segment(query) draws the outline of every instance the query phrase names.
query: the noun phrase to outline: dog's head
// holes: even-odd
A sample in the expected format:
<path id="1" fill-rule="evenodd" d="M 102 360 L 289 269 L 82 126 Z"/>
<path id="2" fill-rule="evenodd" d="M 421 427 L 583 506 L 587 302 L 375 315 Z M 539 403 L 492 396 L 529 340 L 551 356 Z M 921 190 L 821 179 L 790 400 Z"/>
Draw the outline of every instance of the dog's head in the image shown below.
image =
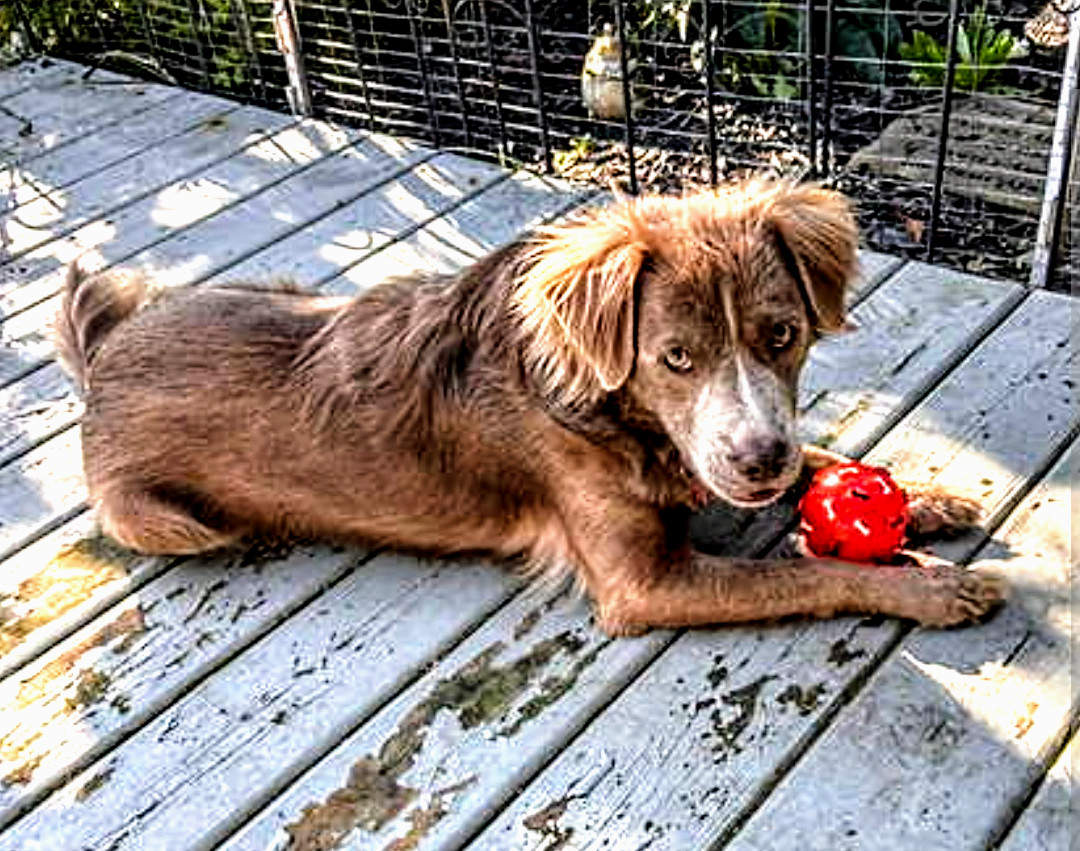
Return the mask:
<path id="1" fill-rule="evenodd" d="M 772 501 L 795 482 L 802 463 L 794 425 L 797 379 L 809 348 L 818 336 L 845 327 L 844 292 L 856 269 L 857 231 L 847 202 L 836 193 L 811 184 L 754 181 L 682 198 L 647 197 L 631 200 L 538 233 L 513 298 L 524 329 L 529 359 L 551 393 L 572 410 L 588 407 L 613 392 L 623 392 L 633 408 L 668 434 L 689 471 L 709 490 L 735 504 L 755 507 Z"/>

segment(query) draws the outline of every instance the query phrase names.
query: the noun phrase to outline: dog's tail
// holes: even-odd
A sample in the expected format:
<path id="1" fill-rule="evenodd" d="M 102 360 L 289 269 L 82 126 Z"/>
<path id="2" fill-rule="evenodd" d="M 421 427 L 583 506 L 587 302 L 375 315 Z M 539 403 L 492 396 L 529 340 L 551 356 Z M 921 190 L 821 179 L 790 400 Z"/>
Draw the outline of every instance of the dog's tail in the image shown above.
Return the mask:
<path id="1" fill-rule="evenodd" d="M 129 270 L 120 270 L 90 273 L 74 263 L 69 267 L 62 293 L 62 301 L 55 325 L 58 353 L 62 363 L 83 390 L 87 385 L 87 374 L 95 356 L 109 334 L 143 304 L 148 296 L 148 288 L 143 275 Z"/>

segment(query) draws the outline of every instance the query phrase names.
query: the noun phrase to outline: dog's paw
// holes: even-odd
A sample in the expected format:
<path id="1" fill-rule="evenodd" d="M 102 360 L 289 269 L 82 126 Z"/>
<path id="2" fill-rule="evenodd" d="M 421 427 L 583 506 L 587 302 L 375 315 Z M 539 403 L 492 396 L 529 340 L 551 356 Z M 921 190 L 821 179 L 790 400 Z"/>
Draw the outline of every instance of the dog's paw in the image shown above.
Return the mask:
<path id="1" fill-rule="evenodd" d="M 982 509 L 974 500 L 934 487 L 905 485 L 909 498 L 909 513 L 908 534 L 910 539 L 917 541 L 952 538 L 960 535 L 977 526 L 982 515 Z"/>
<path id="2" fill-rule="evenodd" d="M 904 569 L 910 572 L 898 600 L 902 616 L 918 621 L 921 625 L 931 627 L 949 627 L 985 621 L 1006 602 L 1009 592 L 1008 582 L 998 573 L 983 569 L 970 569 L 920 553 L 904 552 L 912 563 Z"/>

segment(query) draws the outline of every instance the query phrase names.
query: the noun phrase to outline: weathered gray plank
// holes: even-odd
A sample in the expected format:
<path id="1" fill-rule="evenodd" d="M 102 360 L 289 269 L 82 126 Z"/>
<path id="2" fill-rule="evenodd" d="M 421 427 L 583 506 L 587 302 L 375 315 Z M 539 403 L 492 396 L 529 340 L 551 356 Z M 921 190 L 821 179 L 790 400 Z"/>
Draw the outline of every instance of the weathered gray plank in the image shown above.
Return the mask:
<path id="1" fill-rule="evenodd" d="M 571 737 L 671 637 L 663 632 L 633 641 L 612 641 L 591 628 L 587 602 L 568 592 L 530 593 L 515 600 L 327 757 L 223 847 L 223 851 L 252 851 L 286 847 L 315 848 L 320 834 L 327 847 L 358 849 L 456 847 L 520 777 L 538 769 L 551 752 L 536 737 Z M 582 783 L 590 782 L 608 767 L 600 752 L 591 764 L 582 767 Z M 352 796 L 371 804 L 353 809 L 342 805 Z"/>
<path id="2" fill-rule="evenodd" d="M 495 248 L 509 242 L 524 231 L 584 203 L 588 194 L 573 190 L 564 183 L 520 172 L 484 193 L 437 218 L 430 216 L 416 222 L 417 230 L 410 238 L 389 244 L 384 242 L 371 252 L 341 251 L 334 256 L 338 268 L 321 279 L 322 288 L 328 293 L 353 294 L 391 276 L 407 274 L 416 271 L 451 273 L 474 261 Z"/>
<path id="3" fill-rule="evenodd" d="M 1037 794 L 1000 846 L 1000 851 L 1075 851 L 1077 844 L 1077 827 L 1080 822 L 1080 807 L 1077 802 L 1077 778 L 1080 765 L 1080 745 L 1075 735 L 1051 768 Z"/>
<path id="4" fill-rule="evenodd" d="M 69 847 L 168 849 L 207 847 L 284 782 L 314 754 L 326 749 L 416 674 L 417 670 L 503 601 L 516 585 L 506 574 L 494 569 L 462 564 L 431 565 L 383 555 L 354 571 L 282 628 L 273 631 L 223 669 L 215 673 L 0 835 L 1 851 L 53 850 L 60 838 Z"/>
<path id="5" fill-rule="evenodd" d="M 89 178 L 26 202 L 18 209 L 0 217 L 0 229 L 9 256 L 16 258 L 95 219 L 103 216 L 182 178 L 192 176 L 235 153 L 237 149 L 275 129 L 287 126 L 288 122 L 263 110 L 249 109 L 237 110 L 229 104 L 206 99 L 193 101 L 194 108 L 171 117 L 173 127 L 188 126 L 186 131 L 162 140 L 158 145 L 134 154 L 112 166 L 103 168 Z M 106 147 L 111 141 L 96 134 L 85 139 Z M 94 156 L 93 149 L 79 151 L 78 156 Z M 47 187 L 35 176 L 35 188 Z M 91 146 L 85 144 L 76 146 L 83 150 Z"/>
<path id="6" fill-rule="evenodd" d="M 29 132 L 25 123 L 5 112 L 0 115 L 0 166 L 22 164 L 107 125 L 114 123 L 158 103 L 175 99 L 183 94 L 179 89 L 140 81 L 106 71 L 98 71 L 88 80 L 81 79 L 81 75 L 64 70 L 61 76 L 5 99 L 4 107 L 15 115 L 30 122 Z"/>
<path id="7" fill-rule="evenodd" d="M 0 573 L 0 679 L 11 673 L 83 623 L 166 569 L 172 560 L 122 555 L 99 537 L 91 512 L 84 512 L 3 562 L 3 569 Z"/>
<path id="8" fill-rule="evenodd" d="M 186 91 L 183 96 L 152 104 L 145 109 L 112 125 L 100 128 L 59 149 L 53 149 L 23 166 L 0 171 L 0 195 L 5 195 L 8 209 L 15 209 L 39 199 L 43 193 L 53 193 L 55 204 L 66 209 L 71 208 L 66 193 L 59 192 L 82 179 L 109 168 L 160 144 L 174 134 L 187 133 L 211 116 L 225 115 L 240 109 L 239 105 L 213 96 Z M 251 106 L 243 110 L 259 111 Z"/>
<path id="9" fill-rule="evenodd" d="M 859 251 L 859 279 L 862 286 L 869 286 L 870 289 L 886 279 L 892 274 L 898 271 L 904 263 L 903 259 L 876 252 L 863 249 Z"/>
<path id="10" fill-rule="evenodd" d="M 79 257 L 100 265 L 114 263 L 253 196 L 345 148 L 363 140 L 368 149 L 373 169 L 416 155 L 417 147 L 379 137 L 365 138 L 362 133 L 307 120 L 296 123 L 282 115 L 267 137 L 257 140 L 205 171 L 197 179 L 178 181 L 104 219 L 96 220 L 23 256 L 16 262 L 0 267 L 0 309 L 7 313 L 45 299 L 57 291 L 62 279 L 62 267 Z"/>
<path id="11" fill-rule="evenodd" d="M 65 79 L 74 79 L 86 69 L 74 63 L 45 58 L 24 61 L 14 66 L 0 69 L 0 100 L 6 100 L 22 92 L 35 88 L 56 84 Z"/>
<path id="12" fill-rule="evenodd" d="M 0 557 L 17 547 L 48 521 L 77 507 L 87 496 L 83 478 L 78 428 L 69 428 L 21 457 L 13 464 L 0 469 Z"/>
<path id="13" fill-rule="evenodd" d="M 585 608 L 540 607 L 526 618 L 534 636 L 551 637 L 573 629 L 582 642 L 573 658 L 589 660 L 599 675 L 583 672 L 565 692 L 566 674 L 556 669 L 547 683 L 548 668 L 541 666 L 534 680 L 518 685 L 501 717 L 463 729 L 452 717 L 432 720 L 433 733 L 417 743 L 414 766 L 394 776 L 397 784 L 418 790 L 418 796 L 375 831 L 364 830 L 361 818 L 342 817 L 343 842 L 352 848 L 381 847 L 415 829 L 422 848 L 453 848 L 473 832 L 585 723 L 596 708 L 613 699 L 621 686 L 672 638 L 661 632 L 640 641 L 617 642 L 610 651 L 604 638 L 588 627 Z M 867 334 L 870 327 L 864 316 L 884 314 L 893 320 L 880 333 L 896 335 L 898 348 L 876 354 L 873 347 L 852 346 L 849 357 L 840 338 L 821 354 L 829 363 L 835 360 L 854 389 L 844 395 L 848 407 L 834 410 L 836 418 L 882 417 L 884 408 L 919 394 L 937 362 L 905 355 L 921 350 L 930 336 L 959 345 L 1015 290 L 1005 287 L 989 289 L 996 301 L 986 301 L 983 281 L 914 275 L 885 282 L 856 312 Z M 411 707 L 424 706 L 438 679 L 453 675 L 450 660 L 439 672 L 343 744 L 328 761 L 315 768 L 238 835 L 231 850 L 265 847 L 312 802 L 325 802 L 332 791 L 343 786 L 349 766 L 380 749 Z M 632 761 L 646 762 L 639 749 L 662 755 L 690 745 L 685 723 L 663 717 L 656 704 L 643 701 L 638 722 L 622 717 L 600 736 L 582 735 L 591 743 L 566 766 L 573 795 L 588 797 L 591 785 L 606 789 L 608 807 L 624 805 L 631 788 L 611 789 L 612 756 L 622 747 L 636 750 Z M 500 640 L 515 648 L 516 619 L 509 613 L 465 642 L 453 658 L 459 664 L 492 651 L 493 682 L 499 683 L 505 663 Z M 902 313 L 883 311 L 881 305 L 910 299 L 911 309 L 920 309 L 951 283 L 967 295 L 967 301 L 949 296 L 945 323 L 933 329 L 902 321 Z M 662 762 L 656 775 L 641 773 L 641 798 L 628 811 L 657 805 L 650 795 L 663 781 L 675 787 L 687 781 L 687 772 Z M 695 633 L 704 648 L 739 634 L 752 644 L 760 632 L 744 630 L 714 634 Z M 672 695 L 688 692 L 700 694 L 700 675 L 684 686 L 664 681 L 665 711 Z M 528 836 L 497 834 L 489 848 L 526 848 Z M 520 712 L 531 717 L 510 735 L 505 732 Z M 622 827 L 611 825 L 610 843 L 623 840 Z M 895 364 L 898 356 L 907 362 L 903 370 L 884 370 L 882 364 Z M 551 796 L 526 811 L 539 811 L 557 796 Z M 821 359 L 815 353 L 807 372 L 814 374 Z M 591 813 L 580 821 L 601 830 Z M 708 648 L 695 654 L 693 658 L 713 658 Z M 556 838 L 537 833 L 540 846 Z M 707 774 L 715 780 L 716 768 L 710 764 Z"/>
<path id="14" fill-rule="evenodd" d="M 16 457 L 28 451 L 38 443 L 70 425 L 81 415 L 82 403 L 68 379 L 56 364 L 51 364 L 0 390 L 0 420 L 3 424 L 0 434 L 0 468 L 6 465 Z"/>
<path id="15" fill-rule="evenodd" d="M 1080 494 L 1080 484 L 1070 475 L 1080 457 L 1076 447 L 1025 500 L 985 553 L 1002 557 L 1002 566 L 1017 586 L 1016 600 L 990 624 L 964 635 L 918 630 L 904 641 L 853 704 L 849 706 L 728 847 L 735 849 L 950 849 L 985 849 L 1012 811 L 1012 805 L 1040 775 L 1080 696 L 1080 683 L 1072 682 L 1070 661 L 1078 646 L 1071 620 L 1069 534 L 1072 504 Z"/>
<path id="16" fill-rule="evenodd" d="M 427 152 L 410 153 L 388 161 L 377 151 L 363 144 L 321 162 L 279 186 L 270 189 L 173 238 L 152 246 L 129 259 L 131 264 L 149 271 L 156 283 L 170 287 L 201 281 L 287 236 L 305 230 L 324 216 L 349 207 L 358 216 L 377 222 L 387 219 L 395 225 L 391 212 L 404 206 L 393 194 L 400 186 L 400 195 L 412 198 L 417 205 L 436 212 L 503 175 L 492 166 L 443 152 L 420 164 Z M 378 188 L 387 188 L 390 198 L 385 196 Z"/>
<path id="17" fill-rule="evenodd" d="M 540 848 L 557 833 L 572 832 L 577 844 L 601 847 L 605 841 L 651 842 L 650 848 L 687 850 L 721 843 L 829 720 L 903 633 L 898 622 L 850 619 L 773 628 L 689 632 L 678 640 L 573 743 L 475 843 L 475 848 Z M 1009 507 L 1018 480 L 1037 471 L 1070 430 L 1069 401 L 1046 392 L 1038 374 L 1068 375 L 1076 354 L 1067 341 L 1075 331 L 1062 299 L 1037 296 L 1030 299 L 869 453 L 871 462 L 893 461 L 895 474 L 914 482 L 931 480 L 962 492 L 973 485 L 982 504 L 992 511 Z M 847 759 L 834 766 L 840 777 L 815 774 L 814 783 L 800 787 L 815 805 L 776 812 L 767 804 L 760 814 L 760 848 L 924 847 L 882 843 L 882 823 L 893 816 L 882 811 L 849 821 L 826 807 L 829 786 L 839 787 L 861 770 L 852 737 L 865 733 L 847 728 L 841 741 L 827 733 L 831 745 L 816 747 L 803 762 L 846 748 Z M 610 757 L 611 770 L 585 793 L 574 782 L 599 749 Z M 979 645 L 981 629 L 925 634 L 943 646 Z M 970 555 L 980 540 L 968 537 L 953 555 Z M 982 430 L 984 404 L 994 411 L 992 433 Z M 1008 458 L 1009 475 L 998 474 L 988 459 Z M 922 335 L 946 333 L 948 322 L 920 327 Z M 863 847 L 846 831 L 871 826 Z M 923 799 L 913 794 L 902 806 L 917 814 Z M 884 751 L 889 725 L 881 725 L 875 747 Z M 844 452 L 847 430 L 838 436 L 837 447 Z M 934 451 L 948 443 L 948 456 Z M 885 296 L 888 284 L 874 296 Z"/>
<path id="18" fill-rule="evenodd" d="M 996 323 L 999 307 L 1007 307 L 1011 302 L 1003 300 L 1004 288 L 985 279 L 911 261 L 884 283 L 880 293 L 852 316 L 861 330 L 827 338 L 816 347 L 815 369 L 803 379 L 800 392 L 800 424 L 806 440 L 843 452 L 855 452 L 883 423 L 895 403 L 895 393 L 909 393 L 914 388 L 910 376 L 921 382 L 938 367 L 957 343 L 953 336 L 940 333 L 955 323 L 962 323 L 965 334 L 976 334 L 982 323 Z M 861 417 L 845 417 L 852 396 L 862 393 L 867 387 L 896 388 L 872 398 L 864 397 Z M 877 364 L 874 374 L 851 373 L 850 360 Z M 1020 295 L 1017 287 L 1008 290 L 1012 297 Z M 919 336 L 918 344 L 911 346 L 911 335 Z M 900 377 L 900 386 L 895 385 L 893 377 Z"/>
<path id="19" fill-rule="evenodd" d="M 273 240 L 274 234 L 300 227 L 324 205 L 341 204 L 426 156 L 426 152 L 382 138 L 361 139 L 333 156 L 316 146 L 294 151 L 279 143 L 300 141 L 311 131 L 317 136 L 327 133 L 340 140 L 353 135 L 314 125 L 308 128 L 294 126 L 211 168 L 199 179 L 174 184 L 119 211 L 112 219 L 97 220 L 27 256 L 48 252 L 35 266 L 44 268 L 24 290 L 26 295 L 42 296 L 44 300 L 0 324 L 0 385 L 50 355 L 52 347 L 47 331 L 59 300 L 54 295 L 64 275 L 63 265 L 81 254 L 88 266 L 106 266 L 122 260 L 146 268 L 160 285 L 187 283 L 215 269 L 245 250 L 253 251 Z M 7 268 L 23 266 L 22 261 L 0 269 L 0 279 Z M 290 176 L 296 179 L 277 185 Z"/>
<path id="20" fill-rule="evenodd" d="M 212 279 L 264 280 L 271 276 L 284 276 L 307 286 L 318 287 L 348 269 L 355 269 L 366 288 L 387 277 L 381 258 L 397 251 L 412 252 L 419 262 L 406 271 L 452 270 L 474 258 L 459 256 L 455 265 L 439 266 L 428 264 L 417 245 L 430 238 L 430 231 L 436 227 L 454 228 L 442 223 L 456 220 L 464 209 L 482 209 L 489 215 L 488 221 L 476 222 L 481 238 L 499 240 L 508 230 L 511 236 L 579 197 L 560 182 L 520 173 L 490 186 L 493 177 L 466 172 L 464 182 L 445 170 L 418 172 L 386 185 L 353 204 L 280 241 Z M 432 189 L 452 203 L 433 201 Z M 455 239 L 466 240 L 470 236 L 459 232 Z M 500 218 L 496 221 L 489 218 L 496 209 Z M 468 189 L 482 194 L 465 194 Z"/>
<path id="21" fill-rule="evenodd" d="M 142 726 L 178 697 L 190 681 L 197 680 L 319 595 L 365 557 L 361 554 L 305 546 L 281 558 L 230 556 L 182 563 L 98 617 L 30 665 L 0 683 L 0 762 L 5 766 L 0 781 L 0 825 L 6 824 L 28 805 L 61 782 L 76 765 L 85 765 L 108 750 L 122 734 Z M 92 550 L 104 572 L 126 573 L 136 557 L 98 537 L 82 545 L 82 554 Z"/>

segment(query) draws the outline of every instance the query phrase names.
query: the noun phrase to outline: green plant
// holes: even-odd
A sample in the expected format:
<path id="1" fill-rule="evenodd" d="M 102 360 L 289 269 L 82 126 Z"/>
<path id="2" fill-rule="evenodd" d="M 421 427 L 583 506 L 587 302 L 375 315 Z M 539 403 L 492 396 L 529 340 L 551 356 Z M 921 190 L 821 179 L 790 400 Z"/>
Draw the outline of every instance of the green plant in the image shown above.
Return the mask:
<path id="1" fill-rule="evenodd" d="M 973 12 L 967 24 L 958 29 L 956 50 L 957 54 L 954 83 L 957 89 L 968 91 L 992 90 L 1000 88 L 1000 79 L 1004 68 L 1010 60 L 1024 54 L 1022 43 L 1006 29 L 997 30 L 987 16 L 985 3 Z M 900 45 L 900 58 L 912 63 L 911 77 L 917 85 L 938 88 L 944 84 L 948 49 L 930 35 L 922 31 L 912 31 L 912 41 Z"/>
<path id="2" fill-rule="evenodd" d="M 744 11 L 727 32 L 727 44 L 733 44 L 736 49 L 726 52 L 721 73 L 728 83 L 737 88 L 750 88 L 760 96 L 782 100 L 792 99 L 798 95 L 799 89 L 793 80 L 798 71 L 797 58 L 786 54 L 802 52 L 804 33 L 802 11 L 790 11 L 781 0 L 769 0 L 760 11 Z"/>
<path id="3" fill-rule="evenodd" d="M 769 0 L 765 3 L 729 5 L 723 25 L 713 20 L 708 40 L 717 50 L 716 67 L 719 81 L 728 87 L 775 99 L 787 99 L 799 95 L 797 78 L 805 73 L 806 23 L 804 7 L 793 0 Z M 882 0 L 845 0 L 834 12 L 831 53 L 842 63 L 840 73 L 866 82 L 879 83 L 882 73 L 881 59 L 894 58 L 902 35 L 895 16 L 882 6 Z M 690 58 L 695 70 L 704 74 L 706 41 L 701 21 L 701 4 L 688 0 L 640 0 L 640 30 L 657 39 L 667 38 L 676 28 L 682 41 L 691 43 Z M 826 19 L 820 8 L 815 17 L 815 50 L 821 52 L 826 42 Z"/>
<path id="4" fill-rule="evenodd" d="M 241 90 L 250 84 L 250 70 L 238 36 L 232 0 L 199 0 L 191 5 L 176 5 L 160 0 L 18 0 L 21 19 L 10 1 L 0 3 L 0 46 L 8 44 L 14 33 L 26 24 L 43 50 L 76 57 L 103 56 L 122 71 L 160 71 L 159 59 L 168 64 L 146 40 L 144 23 L 152 26 L 156 37 L 180 46 L 178 52 L 189 51 L 194 54 L 200 41 L 205 45 L 207 70 L 211 82 L 217 90 L 225 92 Z"/>

